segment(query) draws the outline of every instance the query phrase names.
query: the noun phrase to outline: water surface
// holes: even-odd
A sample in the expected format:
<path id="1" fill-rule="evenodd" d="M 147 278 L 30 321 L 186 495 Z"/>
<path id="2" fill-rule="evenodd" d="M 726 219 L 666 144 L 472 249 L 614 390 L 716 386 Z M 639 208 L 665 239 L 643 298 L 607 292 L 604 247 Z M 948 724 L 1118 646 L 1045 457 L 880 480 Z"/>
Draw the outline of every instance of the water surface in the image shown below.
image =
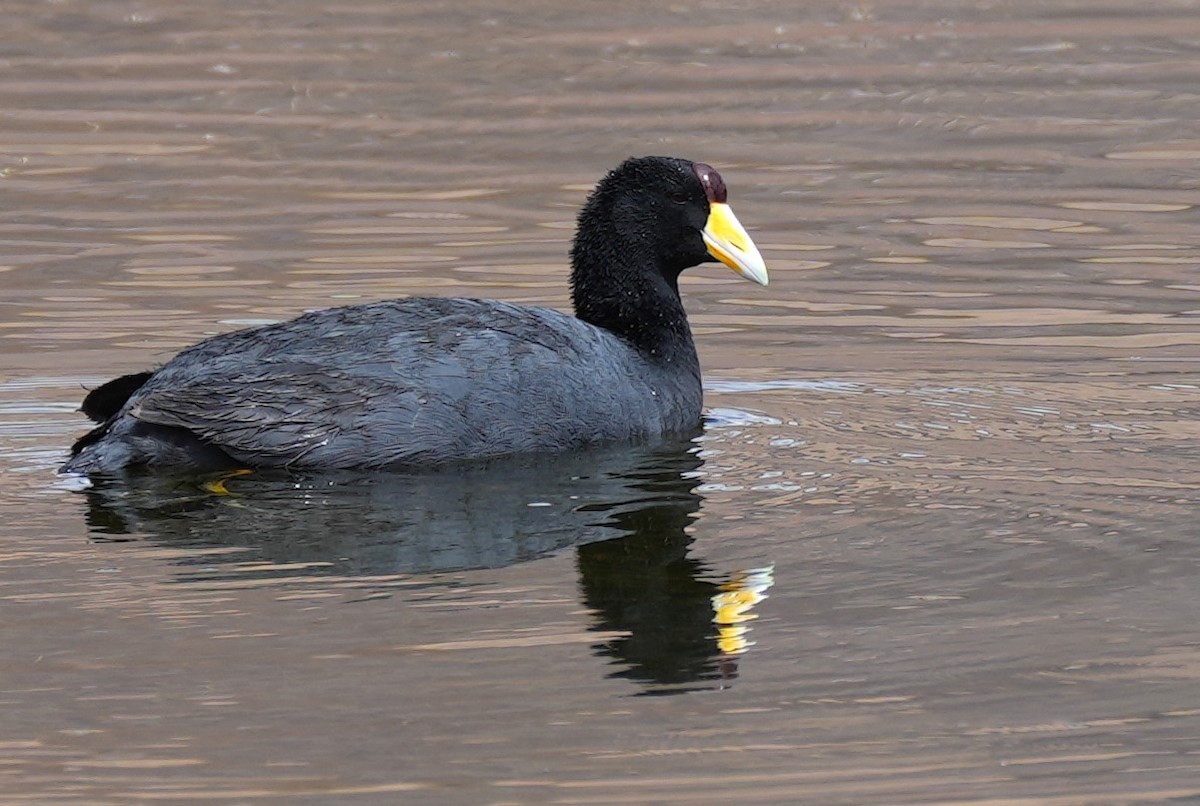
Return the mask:
<path id="1" fill-rule="evenodd" d="M 3 472 L 1 751 L 5 802 L 827 803 L 1166 803 L 1200 799 L 1200 636 L 1197 632 L 1200 346 L 1197 89 L 1200 7 L 1194 2 L 994 2 L 608 4 L 595 10 L 548 4 L 143 3 L 10 3 L 0 67 L 0 241 L 0 466 Z M 682 283 L 706 373 L 709 425 L 698 441 L 455 476 L 235 478 L 223 496 L 204 484 L 151 481 L 78 493 L 52 474 L 84 420 L 75 410 L 85 387 L 154 365 L 200 337 L 325 306 L 417 294 L 465 294 L 566 308 L 565 258 L 576 209 L 594 180 L 627 155 L 678 154 L 718 165 L 773 274 L 763 290 L 714 265 L 691 271 Z"/>

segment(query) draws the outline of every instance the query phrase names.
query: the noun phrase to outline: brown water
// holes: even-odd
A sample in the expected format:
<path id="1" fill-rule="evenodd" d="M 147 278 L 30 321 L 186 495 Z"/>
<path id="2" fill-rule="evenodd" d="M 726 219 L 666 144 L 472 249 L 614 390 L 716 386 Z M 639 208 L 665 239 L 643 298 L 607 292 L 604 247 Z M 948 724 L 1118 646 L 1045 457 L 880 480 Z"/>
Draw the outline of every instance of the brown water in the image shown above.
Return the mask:
<path id="1" fill-rule="evenodd" d="M 0 58 L 0 436 L 1 470 L 0 800 L 6 803 L 222 802 L 1107 804 L 1200 801 L 1200 474 L 1200 234 L 1195 206 L 1200 188 L 1200 2 L 804 2 L 563 5 L 558 3 L 8 2 Z M 700 341 L 712 418 L 696 456 L 684 448 L 606 453 L 557 468 L 452 477 L 231 482 L 232 497 L 176 487 L 70 492 L 52 473 L 85 421 L 74 411 L 85 386 L 157 363 L 199 337 L 323 306 L 414 294 L 469 294 L 566 307 L 564 260 L 575 209 L 595 178 L 628 154 L 682 155 L 718 164 L 773 273 L 765 290 L 710 265 L 686 277 L 687 304 Z"/>

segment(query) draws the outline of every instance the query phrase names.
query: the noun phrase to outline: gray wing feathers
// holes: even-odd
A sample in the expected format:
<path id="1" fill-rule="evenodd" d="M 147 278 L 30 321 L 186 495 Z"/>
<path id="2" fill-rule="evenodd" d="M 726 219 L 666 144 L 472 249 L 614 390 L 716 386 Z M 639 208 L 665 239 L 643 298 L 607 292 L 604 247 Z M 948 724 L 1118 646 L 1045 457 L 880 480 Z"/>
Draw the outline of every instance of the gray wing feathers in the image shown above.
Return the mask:
<path id="1" fill-rule="evenodd" d="M 652 391 L 636 372 L 641 356 L 616 337 L 553 310 L 509 306 L 495 301 L 425 299 L 411 306 L 402 301 L 318 312 L 304 317 L 305 328 L 269 328 L 217 337 L 186 350 L 156 373 L 128 403 L 127 414 L 144 422 L 186 429 L 238 458 L 261 465 L 380 466 L 570 446 L 600 439 L 652 436 L 672 426 L 645 416 L 644 406 Z M 694 417 L 699 416 L 698 381 Z"/>

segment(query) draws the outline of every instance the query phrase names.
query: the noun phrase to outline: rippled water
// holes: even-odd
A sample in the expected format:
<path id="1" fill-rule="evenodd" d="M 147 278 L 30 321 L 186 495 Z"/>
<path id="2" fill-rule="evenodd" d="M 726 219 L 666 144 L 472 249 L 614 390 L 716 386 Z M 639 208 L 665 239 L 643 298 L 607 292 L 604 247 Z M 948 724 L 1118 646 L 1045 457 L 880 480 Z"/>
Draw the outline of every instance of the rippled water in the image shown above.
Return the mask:
<path id="1" fill-rule="evenodd" d="M 0 763 L 4 802 L 542 802 L 1083 803 L 1186 802 L 1200 798 L 1200 552 L 1195 524 L 1200 427 L 1200 129 L 1200 2 L 996 2 L 605 4 L 179 4 L 10 2 L 0 66 L 0 284 L 0 466 L 2 473 Z M 718 165 L 773 274 L 765 290 L 710 265 L 683 278 L 706 373 L 708 428 L 698 442 L 428 477 L 232 478 L 222 496 L 209 484 L 152 483 L 77 493 L 52 474 L 84 420 L 75 410 L 86 386 L 158 363 L 197 338 L 323 306 L 414 294 L 478 295 L 566 307 L 565 256 L 576 208 L 597 176 L 630 154 L 683 155 Z"/>

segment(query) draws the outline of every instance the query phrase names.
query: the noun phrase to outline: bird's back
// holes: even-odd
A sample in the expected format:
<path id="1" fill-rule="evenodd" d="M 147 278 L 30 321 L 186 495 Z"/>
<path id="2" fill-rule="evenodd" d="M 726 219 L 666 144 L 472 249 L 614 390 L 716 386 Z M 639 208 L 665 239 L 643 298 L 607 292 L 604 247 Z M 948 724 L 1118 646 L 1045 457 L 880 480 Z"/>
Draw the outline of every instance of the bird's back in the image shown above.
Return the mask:
<path id="1" fill-rule="evenodd" d="M 109 421 L 83 440 L 64 470 L 102 473 L 132 464 L 171 464 L 174 460 L 173 442 L 190 437 L 215 447 L 237 462 L 259 466 L 372 467 L 442 463 L 530 451 L 560 450 L 588 443 L 654 437 L 691 430 L 699 422 L 701 402 L 699 372 L 694 353 L 669 363 L 650 357 L 609 332 L 552 309 L 517 306 L 492 300 L 421 298 L 323 310 L 280 324 L 215 337 L 185 350 L 149 377 Z"/>

